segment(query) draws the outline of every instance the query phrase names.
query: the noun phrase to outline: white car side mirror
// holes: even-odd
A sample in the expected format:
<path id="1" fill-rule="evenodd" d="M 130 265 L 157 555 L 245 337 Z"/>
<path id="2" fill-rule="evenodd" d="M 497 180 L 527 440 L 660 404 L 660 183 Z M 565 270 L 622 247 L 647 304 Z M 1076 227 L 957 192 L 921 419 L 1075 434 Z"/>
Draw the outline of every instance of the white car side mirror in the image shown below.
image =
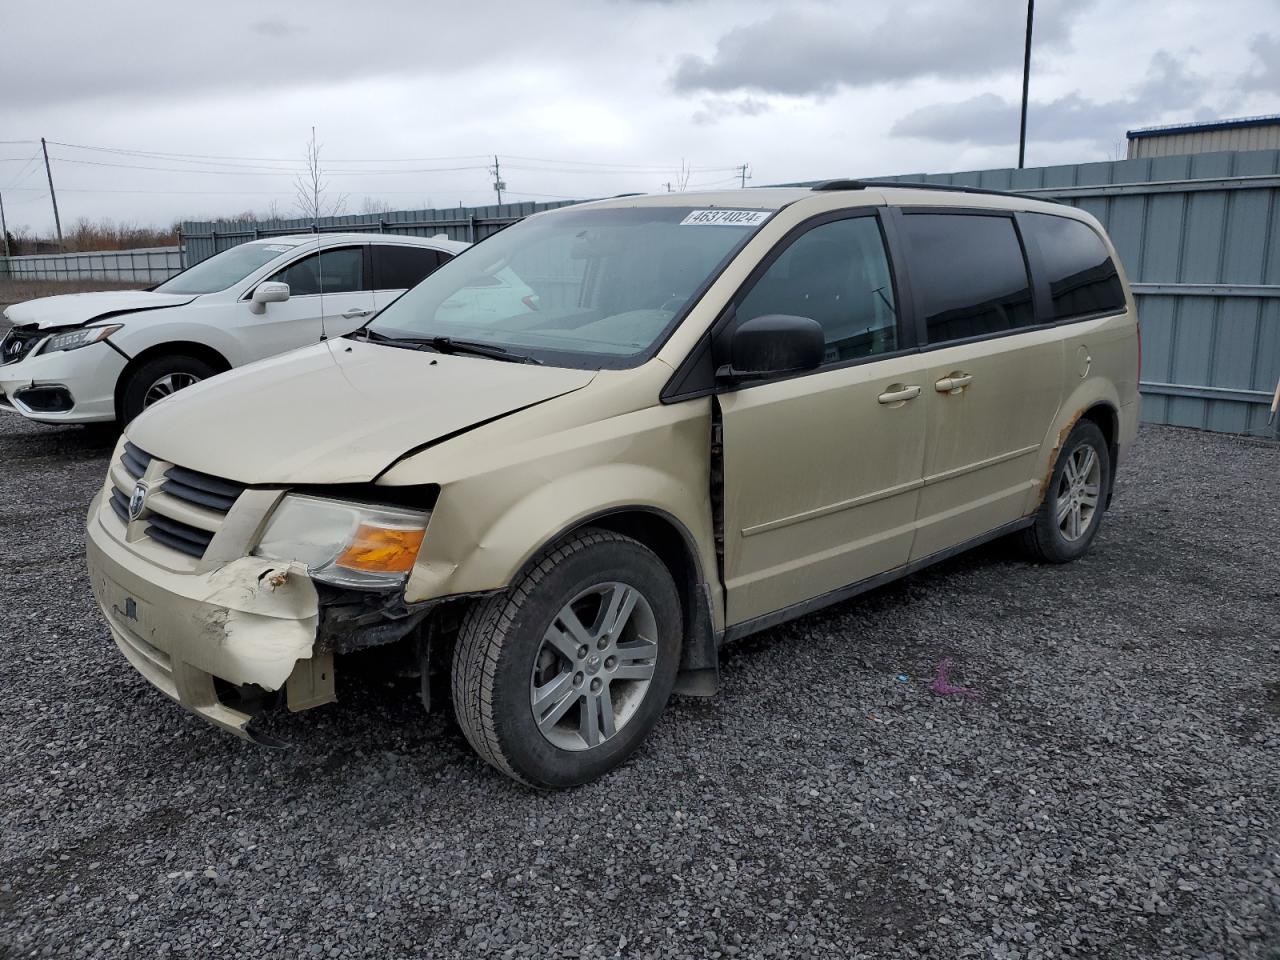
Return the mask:
<path id="1" fill-rule="evenodd" d="M 290 288 L 287 283 L 267 281 L 259 284 L 253 292 L 250 304 L 251 313 L 260 314 L 265 312 L 266 304 L 287 301 L 290 297 Z"/>

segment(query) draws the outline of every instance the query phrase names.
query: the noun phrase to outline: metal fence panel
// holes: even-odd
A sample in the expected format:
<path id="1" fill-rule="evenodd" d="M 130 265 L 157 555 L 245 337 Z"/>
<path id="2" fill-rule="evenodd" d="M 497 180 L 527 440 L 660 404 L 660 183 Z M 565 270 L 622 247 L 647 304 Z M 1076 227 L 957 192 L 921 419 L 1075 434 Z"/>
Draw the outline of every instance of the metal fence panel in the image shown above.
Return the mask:
<path id="1" fill-rule="evenodd" d="M 171 246 L 116 251 L 98 251 L 56 254 L 43 254 L 6 258 L 0 257 L 0 275 L 16 280 L 54 280 L 61 281 L 94 280 L 149 284 L 159 283 L 182 270 L 182 246 Z"/>

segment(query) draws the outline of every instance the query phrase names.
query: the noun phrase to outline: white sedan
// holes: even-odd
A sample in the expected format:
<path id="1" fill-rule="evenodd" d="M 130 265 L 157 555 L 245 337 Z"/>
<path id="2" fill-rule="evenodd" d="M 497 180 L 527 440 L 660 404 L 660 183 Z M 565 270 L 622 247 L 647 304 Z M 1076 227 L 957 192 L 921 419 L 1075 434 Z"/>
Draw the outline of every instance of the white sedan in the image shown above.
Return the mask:
<path id="1" fill-rule="evenodd" d="M 443 238 L 353 234 L 305 234 L 248 242 L 206 259 L 149 290 L 60 295 L 11 305 L 3 314 L 13 327 L 0 343 L 0 403 L 33 420 L 49 423 L 129 422 L 151 404 L 180 389 L 236 366 L 360 329 L 373 314 L 469 245 Z"/>

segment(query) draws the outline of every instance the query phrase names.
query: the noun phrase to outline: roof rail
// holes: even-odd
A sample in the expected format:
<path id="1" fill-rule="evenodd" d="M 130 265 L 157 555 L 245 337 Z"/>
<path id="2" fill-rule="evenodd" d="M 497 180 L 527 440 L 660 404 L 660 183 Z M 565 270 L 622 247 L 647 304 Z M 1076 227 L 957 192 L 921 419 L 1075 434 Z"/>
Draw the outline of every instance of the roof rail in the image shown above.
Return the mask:
<path id="1" fill-rule="evenodd" d="M 960 185 L 922 182 L 877 180 L 835 179 L 813 185 L 812 191 L 858 190 L 870 188 L 891 188 L 914 189 L 1018 197 L 1026 199 L 1043 199 L 1016 192 Z"/>

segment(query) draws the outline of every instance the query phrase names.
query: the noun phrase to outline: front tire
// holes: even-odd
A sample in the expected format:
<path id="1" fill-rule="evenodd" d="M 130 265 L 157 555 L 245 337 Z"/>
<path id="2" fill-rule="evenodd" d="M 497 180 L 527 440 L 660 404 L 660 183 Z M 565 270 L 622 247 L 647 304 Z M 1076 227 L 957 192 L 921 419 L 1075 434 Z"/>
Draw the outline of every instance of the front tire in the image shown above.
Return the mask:
<path id="1" fill-rule="evenodd" d="M 1100 528 L 1111 481 L 1111 461 L 1106 439 L 1097 425 L 1090 420 L 1081 420 L 1073 427 L 1061 449 L 1041 505 L 1035 516 L 1033 525 L 1023 532 L 1022 546 L 1032 559 L 1050 563 L 1066 563 L 1076 560 L 1087 552 Z"/>
<path id="2" fill-rule="evenodd" d="M 121 426 L 127 424 L 141 414 L 146 407 L 179 390 L 215 375 L 218 371 L 207 362 L 195 357 L 179 354 L 172 354 L 147 360 L 131 374 L 122 391 L 120 406 L 120 416 Z"/>
<path id="3" fill-rule="evenodd" d="M 463 620 L 453 655 L 452 688 L 455 714 L 467 740 L 483 759 L 512 778 L 538 788 L 565 788 L 593 780 L 624 762 L 656 725 L 674 686 L 681 648 L 681 606 L 671 575 L 655 553 L 633 539 L 606 530 L 588 529 L 547 550 L 506 593 L 475 605 Z"/>

